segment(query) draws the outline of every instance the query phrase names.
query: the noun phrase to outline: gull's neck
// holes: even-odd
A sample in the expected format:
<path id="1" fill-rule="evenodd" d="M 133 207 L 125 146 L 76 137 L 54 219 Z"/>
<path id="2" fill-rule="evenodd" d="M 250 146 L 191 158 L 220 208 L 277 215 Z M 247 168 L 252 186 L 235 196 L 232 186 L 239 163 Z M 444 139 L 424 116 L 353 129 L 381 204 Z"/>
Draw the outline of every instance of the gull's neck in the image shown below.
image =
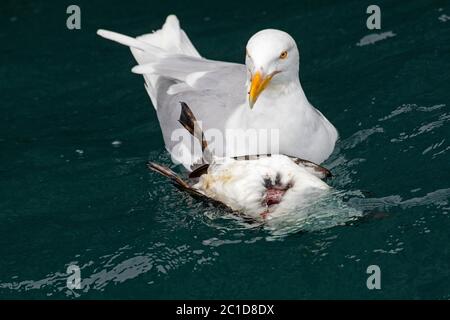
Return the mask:
<path id="1" fill-rule="evenodd" d="M 309 103 L 301 85 L 299 78 L 298 77 L 289 81 L 281 83 L 271 83 L 262 93 L 258 99 L 261 105 L 266 104 L 270 104 L 277 100 L 279 105 L 286 105 L 287 108 L 306 108 L 311 107 Z M 261 111 L 267 108 L 259 108 L 255 104 L 255 110 L 260 109 Z M 297 103 L 293 105 L 288 102 L 291 101 L 297 101 Z"/>

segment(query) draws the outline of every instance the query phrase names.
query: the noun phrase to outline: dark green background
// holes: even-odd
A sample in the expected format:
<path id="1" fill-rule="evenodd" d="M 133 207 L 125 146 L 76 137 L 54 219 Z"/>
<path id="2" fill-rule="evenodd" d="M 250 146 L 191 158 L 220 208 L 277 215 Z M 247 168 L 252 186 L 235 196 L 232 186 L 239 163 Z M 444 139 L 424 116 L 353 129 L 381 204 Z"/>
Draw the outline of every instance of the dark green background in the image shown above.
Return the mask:
<path id="1" fill-rule="evenodd" d="M 0 5 L 0 264 L 0 298 L 293 298 L 297 299 L 322 298 L 450 298 L 449 204 L 450 194 L 449 100 L 450 96 L 450 21 L 441 21 L 443 15 L 450 16 L 449 1 L 377 1 L 382 13 L 382 32 L 392 31 L 397 36 L 364 46 L 356 46 L 362 37 L 373 32 L 365 27 L 367 1 L 149 1 L 3 1 Z M 242 228 L 233 221 L 208 214 L 212 210 L 182 194 L 161 178 L 147 172 L 145 162 L 149 159 L 169 164 L 156 117 L 140 77 L 129 72 L 134 63 L 129 50 L 95 36 L 96 28 L 105 28 L 136 36 L 159 28 L 169 13 L 177 14 L 183 27 L 202 55 L 214 59 L 243 62 L 246 41 L 255 31 L 270 27 L 286 30 L 298 41 L 301 57 L 300 76 L 306 95 L 337 127 L 341 136 L 335 152 L 326 163 L 336 175 L 331 184 L 339 190 L 369 190 L 371 195 L 348 200 L 357 208 L 388 213 L 387 218 L 315 232 L 295 234 L 272 242 L 264 230 Z M 66 268 L 71 262 L 80 265 L 84 287 L 80 292 L 66 290 Z M 372 264 L 380 265 L 382 272 L 382 290 L 372 292 L 366 288 L 366 267 Z M 72 32 L 66 28 L 66 6 L 74 3 L 81 7 L 82 30 Z M 123 141 L 119 148 L 111 145 L 114 140 Z"/>

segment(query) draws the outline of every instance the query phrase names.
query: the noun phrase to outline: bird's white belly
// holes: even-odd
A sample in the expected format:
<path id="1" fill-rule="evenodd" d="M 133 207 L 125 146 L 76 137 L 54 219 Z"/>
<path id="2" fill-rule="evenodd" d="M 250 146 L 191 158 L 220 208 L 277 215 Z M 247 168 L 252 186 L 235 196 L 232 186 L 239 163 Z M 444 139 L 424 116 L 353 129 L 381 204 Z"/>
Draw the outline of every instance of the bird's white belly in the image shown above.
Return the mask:
<path id="1" fill-rule="evenodd" d="M 305 201 L 330 189 L 328 185 L 299 166 L 287 157 L 280 155 L 267 158 L 262 158 L 255 160 L 239 161 L 228 159 L 223 163 L 211 165 L 207 174 L 203 175 L 194 187 L 210 197 L 224 203 L 234 210 L 241 212 L 255 219 L 265 219 L 280 215 L 299 207 Z M 274 197 L 278 202 L 272 204 Z M 278 193 L 277 189 L 284 189 Z"/>

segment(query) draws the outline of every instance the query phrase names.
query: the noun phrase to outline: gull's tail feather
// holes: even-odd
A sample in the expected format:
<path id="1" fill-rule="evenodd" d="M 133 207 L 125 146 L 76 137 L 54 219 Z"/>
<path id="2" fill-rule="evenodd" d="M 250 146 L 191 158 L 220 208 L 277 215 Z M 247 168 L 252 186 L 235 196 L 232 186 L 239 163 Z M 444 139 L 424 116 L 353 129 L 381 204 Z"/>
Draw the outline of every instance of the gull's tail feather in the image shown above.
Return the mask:
<path id="1" fill-rule="evenodd" d="M 161 48 L 172 54 L 183 54 L 189 56 L 197 57 L 201 57 L 200 55 L 185 33 L 180 27 L 179 21 L 175 15 L 169 15 L 166 20 L 162 28 L 149 34 L 145 34 L 136 38 L 145 42 Z"/>
<path id="2" fill-rule="evenodd" d="M 131 48 L 136 49 L 156 57 L 159 55 L 164 54 L 164 51 L 160 48 L 153 45 L 145 42 L 136 38 L 131 37 L 115 32 L 107 30 L 102 29 L 98 29 L 96 34 L 104 38 L 118 43 L 127 46 Z"/>
<path id="3" fill-rule="evenodd" d="M 135 38 L 110 31 L 99 29 L 96 33 L 104 38 L 111 40 L 130 47 L 132 53 L 139 65 L 157 62 L 165 57 L 173 55 L 183 55 L 200 58 L 200 55 L 189 39 L 184 31 L 180 28 L 179 21 L 175 15 L 169 15 L 161 29 Z M 153 106 L 157 109 L 156 89 L 158 80 L 161 74 L 148 72 L 144 75 L 145 83 L 145 87 L 151 99 Z"/>
<path id="4" fill-rule="evenodd" d="M 175 15 L 169 15 L 161 29 L 149 34 L 147 34 L 137 37 L 137 39 L 162 49 L 169 55 L 181 54 L 196 57 L 200 57 L 200 55 L 189 39 L 184 31 L 180 27 L 179 21 Z M 157 104 L 156 91 L 158 81 L 161 75 L 157 73 L 144 73 L 145 87 L 151 99 L 152 103 L 156 110 L 158 108 Z M 147 55 L 141 51 L 131 48 L 132 53 L 139 65 L 148 64 L 159 60 Z"/>

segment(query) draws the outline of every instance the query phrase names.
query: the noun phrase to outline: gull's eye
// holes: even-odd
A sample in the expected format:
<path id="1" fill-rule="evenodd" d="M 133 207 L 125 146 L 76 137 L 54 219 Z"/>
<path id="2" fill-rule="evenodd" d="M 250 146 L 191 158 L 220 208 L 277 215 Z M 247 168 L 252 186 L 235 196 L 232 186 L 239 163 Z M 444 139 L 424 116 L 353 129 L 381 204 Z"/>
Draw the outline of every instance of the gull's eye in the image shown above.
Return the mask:
<path id="1" fill-rule="evenodd" d="M 283 51 L 280 55 L 280 59 L 286 59 L 288 55 L 288 52 L 287 51 Z"/>

